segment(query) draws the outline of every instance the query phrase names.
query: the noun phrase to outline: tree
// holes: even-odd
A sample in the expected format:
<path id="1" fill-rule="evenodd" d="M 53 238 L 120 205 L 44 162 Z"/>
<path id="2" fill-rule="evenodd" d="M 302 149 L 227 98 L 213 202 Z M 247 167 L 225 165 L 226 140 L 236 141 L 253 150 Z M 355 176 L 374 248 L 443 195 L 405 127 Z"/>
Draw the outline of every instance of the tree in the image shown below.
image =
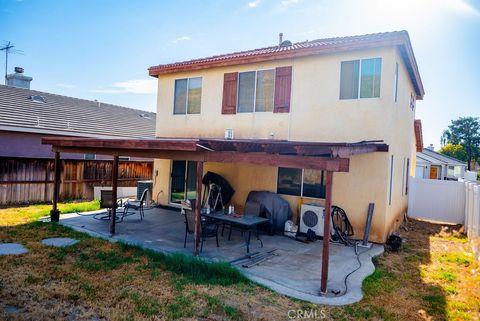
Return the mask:
<path id="1" fill-rule="evenodd" d="M 467 155 L 462 145 L 458 144 L 447 143 L 447 144 L 442 147 L 439 151 L 439 152 L 443 154 L 454 158 L 463 161 L 467 161 Z"/>
<path id="2" fill-rule="evenodd" d="M 465 152 L 468 169 L 470 171 L 471 161 L 477 159 L 480 153 L 480 124 L 477 117 L 460 117 L 459 119 L 453 120 L 446 130 L 442 133 L 441 141 L 448 144 L 461 145 Z"/>

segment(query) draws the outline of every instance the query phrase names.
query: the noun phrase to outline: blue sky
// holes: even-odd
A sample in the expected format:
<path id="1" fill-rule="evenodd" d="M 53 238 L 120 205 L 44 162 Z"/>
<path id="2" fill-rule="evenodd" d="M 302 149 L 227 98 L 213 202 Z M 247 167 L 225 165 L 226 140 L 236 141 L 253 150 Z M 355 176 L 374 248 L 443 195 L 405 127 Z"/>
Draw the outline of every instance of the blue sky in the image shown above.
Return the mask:
<path id="1" fill-rule="evenodd" d="M 463 116 L 480 116 L 480 0 L 367 0 L 363 1 L 351 0 L 258 0 L 234 1 L 228 0 L 196 1 L 120 1 L 106 0 L 98 1 L 0 0 L 0 41 L 7 40 L 14 42 L 26 55 L 10 55 L 9 71 L 18 65 L 25 68 L 26 74 L 35 77 L 31 85 L 34 89 L 155 111 L 155 79 L 148 77 L 147 68 L 152 65 L 277 44 L 279 31 L 293 42 L 326 37 L 352 35 L 405 29 L 409 32 L 426 92 L 425 100 L 417 103 L 417 118 L 422 119 L 424 130 L 424 143 L 439 146 L 439 137 L 451 120 Z M 0 66 L 5 66 L 2 58 Z"/>

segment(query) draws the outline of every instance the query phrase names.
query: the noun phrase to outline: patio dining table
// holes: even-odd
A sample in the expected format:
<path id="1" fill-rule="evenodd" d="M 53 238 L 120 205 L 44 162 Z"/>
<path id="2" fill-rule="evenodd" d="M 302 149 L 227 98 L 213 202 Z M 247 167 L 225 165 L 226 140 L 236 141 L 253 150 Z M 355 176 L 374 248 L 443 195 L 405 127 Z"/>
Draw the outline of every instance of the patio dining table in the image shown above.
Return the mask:
<path id="1" fill-rule="evenodd" d="M 202 211 L 201 215 L 206 218 L 221 222 L 232 224 L 240 228 L 246 232 L 248 232 L 245 237 L 245 242 L 247 253 L 249 253 L 249 249 L 251 236 L 252 232 L 257 232 L 257 238 L 260 242 L 263 248 L 263 243 L 259 236 L 258 229 L 258 225 L 269 222 L 269 219 L 263 217 L 252 215 L 226 214 L 222 211 L 217 211 L 209 213 L 203 210 Z"/>

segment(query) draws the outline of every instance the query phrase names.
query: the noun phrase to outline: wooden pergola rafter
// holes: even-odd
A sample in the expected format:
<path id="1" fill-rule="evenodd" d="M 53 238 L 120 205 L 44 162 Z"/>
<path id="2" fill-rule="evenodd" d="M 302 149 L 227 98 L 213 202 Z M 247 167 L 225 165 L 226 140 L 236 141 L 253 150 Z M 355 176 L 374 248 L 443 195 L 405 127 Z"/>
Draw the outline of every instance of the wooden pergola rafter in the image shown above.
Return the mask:
<path id="1" fill-rule="evenodd" d="M 349 172 L 349 157 L 354 155 L 377 152 L 388 152 L 388 146 L 380 141 L 364 141 L 356 143 L 298 142 L 299 141 L 239 139 L 234 140 L 216 139 L 194 139 L 166 138 L 144 139 L 103 139 L 60 137 L 42 139 L 42 143 L 50 145 L 55 153 L 55 174 L 53 204 L 51 215 L 51 221 L 59 222 L 59 212 L 57 208 L 60 182 L 60 152 L 101 154 L 113 156 L 112 186 L 112 197 L 116 200 L 118 176 L 118 166 L 119 156 L 145 157 L 149 158 L 197 161 L 196 174 L 196 193 L 201 196 L 202 188 L 203 167 L 205 162 L 236 163 L 266 166 L 285 167 L 324 170 L 326 174 L 325 186 L 326 190 L 325 201 L 325 213 L 331 213 L 333 172 Z M 323 246 L 321 280 L 320 293 L 327 293 L 327 288 L 329 253 L 329 242 L 325 241 Z M 194 248 L 194 254 L 198 256 L 200 240 L 200 222 L 201 198 L 197 196 L 195 209 Z M 113 235 L 115 231 L 116 207 L 112 208 L 110 231 Z M 329 235 L 330 227 L 329 215 L 325 215 L 324 226 L 324 235 Z"/>

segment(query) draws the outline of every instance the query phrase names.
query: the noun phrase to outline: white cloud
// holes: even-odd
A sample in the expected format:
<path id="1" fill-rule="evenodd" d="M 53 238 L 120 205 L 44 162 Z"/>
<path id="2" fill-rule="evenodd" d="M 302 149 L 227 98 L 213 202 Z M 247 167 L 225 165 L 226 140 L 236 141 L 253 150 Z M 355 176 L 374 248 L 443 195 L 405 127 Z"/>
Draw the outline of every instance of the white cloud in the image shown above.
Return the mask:
<path id="1" fill-rule="evenodd" d="M 112 87 L 115 88 L 99 89 L 95 89 L 91 91 L 97 93 L 120 94 L 124 93 L 143 94 L 151 94 L 156 92 L 157 88 L 157 79 L 134 79 L 132 80 L 123 81 L 119 82 L 115 82 Z"/>
<path id="2" fill-rule="evenodd" d="M 280 3 L 281 7 L 284 8 L 290 7 L 295 5 L 298 4 L 299 0 L 282 0 Z"/>
<path id="3" fill-rule="evenodd" d="M 466 13 L 468 13 L 476 15 L 480 15 L 480 12 L 470 5 L 464 1 L 460 0 L 444 0 L 445 4 L 451 8 L 458 11 Z"/>
<path id="4" fill-rule="evenodd" d="M 179 37 L 173 40 L 173 43 L 176 44 L 180 42 L 190 41 L 191 39 L 191 37 L 187 36 L 183 36 Z"/>
<path id="5" fill-rule="evenodd" d="M 261 0 L 254 0 L 256 1 L 252 1 L 248 3 L 248 7 L 251 8 L 255 8 L 260 4 Z"/>
<path id="6" fill-rule="evenodd" d="M 60 83 L 58 84 L 56 84 L 60 87 L 66 89 L 72 89 L 76 87 L 75 85 Z"/>

